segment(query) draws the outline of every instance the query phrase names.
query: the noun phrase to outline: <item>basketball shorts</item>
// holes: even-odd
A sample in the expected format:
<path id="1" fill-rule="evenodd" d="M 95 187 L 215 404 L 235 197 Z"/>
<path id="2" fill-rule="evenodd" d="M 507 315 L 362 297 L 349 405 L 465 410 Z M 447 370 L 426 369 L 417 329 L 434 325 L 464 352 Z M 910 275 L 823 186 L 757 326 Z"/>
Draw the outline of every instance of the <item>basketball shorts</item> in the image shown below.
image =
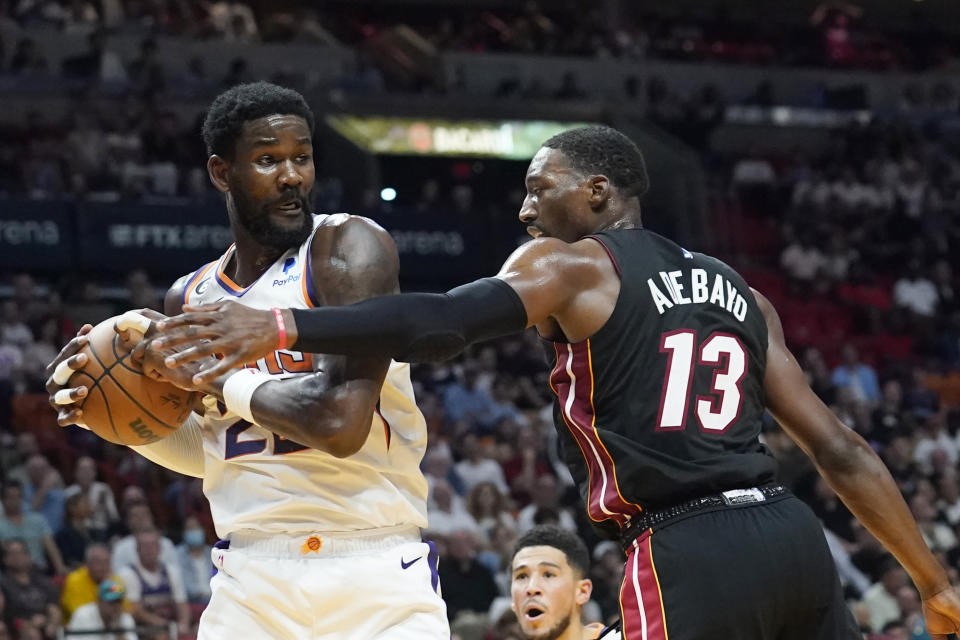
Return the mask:
<path id="1" fill-rule="evenodd" d="M 840 582 L 818 520 L 804 503 L 790 494 L 747 505 L 727 506 L 683 516 L 651 528 L 628 543 L 625 575 L 620 595 L 624 640 L 702 640 L 707 637 L 728 640 L 859 640 L 863 637 L 845 603 Z"/>
<path id="2" fill-rule="evenodd" d="M 418 528 L 406 527 L 368 532 L 333 533 L 323 532 L 293 536 L 232 535 L 228 548 L 213 548 L 212 559 L 217 572 L 211 580 L 212 597 L 201 619 L 197 640 L 450 640 L 445 604 L 440 595 L 436 552 L 431 543 L 421 542 Z"/>

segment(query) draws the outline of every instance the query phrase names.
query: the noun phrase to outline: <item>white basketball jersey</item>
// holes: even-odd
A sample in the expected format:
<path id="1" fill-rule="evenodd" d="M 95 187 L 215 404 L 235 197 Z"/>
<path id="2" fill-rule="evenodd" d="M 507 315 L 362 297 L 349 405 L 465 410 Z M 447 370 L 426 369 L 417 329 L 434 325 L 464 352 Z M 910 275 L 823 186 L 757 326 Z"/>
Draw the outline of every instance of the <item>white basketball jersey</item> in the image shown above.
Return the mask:
<path id="1" fill-rule="evenodd" d="M 426 526 L 427 483 L 419 468 L 427 440 L 426 423 L 415 402 L 408 364 L 391 362 L 366 442 L 358 452 L 344 459 L 287 440 L 256 424 L 247 423 L 211 396 L 204 398 L 204 487 L 218 535 L 224 538 L 239 530 L 292 533 L 318 531 L 346 531 L 405 525 Z M 184 301 L 197 305 L 227 299 L 255 308 L 308 308 L 316 306 L 310 268 L 311 239 L 284 254 L 249 287 L 238 287 L 223 271 L 235 251 L 232 245 L 219 260 L 204 266 L 192 275 L 185 288 Z M 281 379 L 314 371 L 312 355 L 280 349 L 256 363 L 256 367 Z M 314 216 L 314 229 L 322 225 L 327 216 Z"/>

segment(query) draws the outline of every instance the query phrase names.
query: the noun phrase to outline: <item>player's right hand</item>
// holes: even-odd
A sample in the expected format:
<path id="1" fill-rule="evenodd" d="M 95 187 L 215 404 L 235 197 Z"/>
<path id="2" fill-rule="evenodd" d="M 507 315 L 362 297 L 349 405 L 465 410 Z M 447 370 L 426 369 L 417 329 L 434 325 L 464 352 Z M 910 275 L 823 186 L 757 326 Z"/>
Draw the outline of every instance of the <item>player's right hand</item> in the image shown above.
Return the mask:
<path id="1" fill-rule="evenodd" d="M 87 343 L 86 335 L 93 329 L 92 325 L 86 324 L 81 327 L 76 336 L 65 345 L 58 355 L 46 368 L 45 373 L 47 377 L 46 388 L 51 406 L 58 412 L 57 421 L 62 428 L 73 423 L 86 428 L 82 421 L 82 409 L 76 407 L 75 403 L 85 398 L 89 390 L 86 386 L 79 386 L 71 388 L 66 387 L 72 373 L 84 367 L 88 362 L 87 354 L 79 353 Z"/>
<path id="2" fill-rule="evenodd" d="M 926 625 L 926 630 L 933 640 L 947 640 L 948 635 L 960 632 L 960 591 L 956 588 L 952 587 L 923 600 L 923 609 Z"/>

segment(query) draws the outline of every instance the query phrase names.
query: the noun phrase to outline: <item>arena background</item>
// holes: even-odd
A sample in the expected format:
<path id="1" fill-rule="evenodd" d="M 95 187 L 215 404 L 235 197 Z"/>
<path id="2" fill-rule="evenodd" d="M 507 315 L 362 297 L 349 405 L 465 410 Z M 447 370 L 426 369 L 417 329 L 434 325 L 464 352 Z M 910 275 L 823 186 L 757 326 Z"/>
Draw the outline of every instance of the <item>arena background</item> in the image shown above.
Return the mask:
<path id="1" fill-rule="evenodd" d="M 170 281 L 216 256 L 231 242 L 224 207 L 207 180 L 198 123 L 214 95 L 237 82 L 267 79 L 302 91 L 317 114 L 315 211 L 365 214 L 389 229 L 399 247 L 404 290 L 440 290 L 493 272 L 525 235 L 517 219 L 526 162 L 551 133 L 579 123 L 609 123 L 635 139 L 647 157 L 652 187 L 644 205 L 645 226 L 727 261 L 779 308 L 788 339 L 817 393 L 883 456 L 927 538 L 956 579 L 960 560 L 960 413 L 960 292 L 958 280 L 960 4 L 945 0 L 875 0 L 869 3 L 737 0 L 695 1 L 332 0 L 327 2 L 140 0 L 0 0 L 0 394 L 0 470 L 26 483 L 30 507 L 44 514 L 71 569 L 83 563 L 83 538 L 64 511 L 81 456 L 90 456 L 113 498 L 90 506 L 111 541 L 126 535 L 125 513 L 146 502 L 158 527 L 177 545 L 192 515 L 215 541 L 200 481 L 169 472 L 77 428 L 58 429 L 43 390 L 43 369 L 79 326 L 133 307 L 157 307 Z M 431 483 L 430 534 L 442 546 L 441 580 L 455 630 L 462 640 L 518 638 L 508 608 L 507 554 L 517 533 L 539 521 L 574 525 L 590 544 L 595 562 L 591 619 L 615 619 L 622 557 L 590 532 L 567 473 L 557 461 L 542 359 L 534 334 L 479 346 L 451 363 L 414 367 L 418 400 L 430 426 L 430 445 L 423 467 Z M 780 461 L 783 479 L 813 507 L 824 523 L 852 606 L 872 638 L 925 638 L 916 593 L 770 419 L 764 437 Z M 9 592 L 0 614 L 12 637 L 43 637 L 19 616 Z M 207 596 L 200 579 L 189 587 L 195 616 Z M 65 579 L 50 566 L 44 579 L 61 590 Z"/>

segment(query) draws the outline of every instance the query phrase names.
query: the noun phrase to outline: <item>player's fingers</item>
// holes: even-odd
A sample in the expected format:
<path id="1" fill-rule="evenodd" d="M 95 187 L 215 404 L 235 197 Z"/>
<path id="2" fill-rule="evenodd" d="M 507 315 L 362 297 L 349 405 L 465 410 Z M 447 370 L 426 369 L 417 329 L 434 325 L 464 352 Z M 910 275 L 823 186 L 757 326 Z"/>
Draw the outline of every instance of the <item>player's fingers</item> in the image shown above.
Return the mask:
<path id="1" fill-rule="evenodd" d="M 70 405 L 86 397 L 88 393 L 87 387 L 83 386 L 67 389 L 61 389 L 55 392 L 51 401 L 56 405 Z"/>
<path id="2" fill-rule="evenodd" d="M 82 409 L 75 408 L 68 410 L 64 409 L 59 412 L 57 420 L 60 427 L 65 427 L 74 424 L 89 430 L 89 428 L 82 420 Z"/>
<path id="3" fill-rule="evenodd" d="M 57 356 L 45 369 L 45 376 L 49 378 L 52 376 L 55 369 L 61 362 L 72 356 L 82 349 L 87 343 L 89 339 L 85 336 L 88 332 L 79 333 L 65 345 Z M 85 327 L 90 327 L 90 325 L 85 325 Z"/>
<path id="4" fill-rule="evenodd" d="M 215 341 L 206 341 L 196 345 L 166 356 L 163 363 L 168 367 L 175 368 L 189 362 L 191 362 L 211 355 L 217 352 L 217 346 L 222 343 Z"/>
<path id="5" fill-rule="evenodd" d="M 200 371 L 193 376 L 193 384 L 200 386 L 211 382 L 220 376 L 240 367 L 243 365 L 243 359 L 234 354 L 212 362 L 209 366 L 202 367 Z"/>
<path id="6" fill-rule="evenodd" d="M 153 339 L 155 348 L 163 350 L 180 345 L 205 339 L 220 337 L 224 336 L 224 331 L 219 330 L 215 327 L 209 327 L 193 324 L 181 326 L 169 331 L 165 330 L 157 337 Z"/>
<path id="7" fill-rule="evenodd" d="M 188 304 L 183 306 L 183 311 L 188 312 L 210 312 L 220 310 L 228 301 L 222 301 L 220 302 L 210 303 L 198 305 L 194 305 Z"/>
<path id="8" fill-rule="evenodd" d="M 132 332 L 131 338 L 140 339 L 150 330 L 152 322 L 151 319 L 139 311 L 128 311 L 123 314 L 115 321 L 114 325 L 116 332 Z M 140 337 L 135 337 L 137 333 Z"/>
<path id="9" fill-rule="evenodd" d="M 88 358 L 86 354 L 80 353 L 60 362 L 53 368 L 46 382 L 46 389 L 51 396 L 68 382 L 73 372 L 82 368 L 87 364 Z"/>
<path id="10" fill-rule="evenodd" d="M 218 309 L 214 308 L 205 310 L 201 307 L 196 307 L 201 310 L 188 312 L 162 320 L 156 324 L 159 331 L 168 331 L 173 328 L 194 325 L 207 325 L 218 321 L 223 317 Z"/>

